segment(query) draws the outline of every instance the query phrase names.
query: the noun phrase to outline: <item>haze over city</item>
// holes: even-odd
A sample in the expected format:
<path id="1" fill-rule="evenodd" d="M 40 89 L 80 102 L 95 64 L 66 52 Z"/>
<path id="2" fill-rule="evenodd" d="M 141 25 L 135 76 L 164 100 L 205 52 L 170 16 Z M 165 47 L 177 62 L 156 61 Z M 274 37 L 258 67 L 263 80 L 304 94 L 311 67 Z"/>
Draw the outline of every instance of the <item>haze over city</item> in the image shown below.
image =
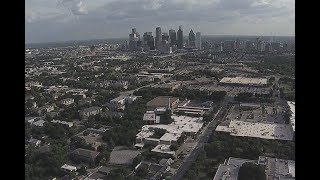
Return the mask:
<path id="1" fill-rule="evenodd" d="M 81 0 L 62 0 L 54 1 L 44 0 L 40 1 L 28 0 L 25 7 L 26 43 L 49 42 L 76 40 L 101 39 L 106 38 L 127 37 L 132 27 L 136 27 L 139 32 L 151 31 L 155 34 L 155 28 L 160 26 L 165 32 L 172 28 L 178 30 L 178 25 L 182 25 L 184 29 L 192 29 L 196 32 L 199 31 L 204 35 L 246 35 L 269 36 L 294 36 L 295 32 L 295 1 L 291 0 L 239 0 L 235 1 L 231 0 L 156 0 L 152 1 L 146 0 L 97 0 L 93 1 Z"/>

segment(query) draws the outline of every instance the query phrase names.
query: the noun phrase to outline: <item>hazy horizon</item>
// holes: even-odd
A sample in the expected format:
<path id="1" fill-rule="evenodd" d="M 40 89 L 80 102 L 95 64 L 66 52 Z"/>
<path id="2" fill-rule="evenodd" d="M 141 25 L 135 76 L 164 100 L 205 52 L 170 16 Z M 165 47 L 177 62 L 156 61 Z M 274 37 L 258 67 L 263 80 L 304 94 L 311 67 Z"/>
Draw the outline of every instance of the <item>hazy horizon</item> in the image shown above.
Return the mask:
<path id="1" fill-rule="evenodd" d="M 54 1 L 44 0 L 40 1 L 34 0 L 28 0 L 25 7 L 26 43 L 40 43 L 62 41 L 76 40 L 99 39 L 117 37 L 127 37 L 134 26 L 140 34 L 148 31 L 155 32 L 155 28 L 159 26 L 166 32 L 171 28 L 177 30 L 179 25 L 183 26 L 184 33 L 186 34 L 192 29 L 208 35 L 227 35 L 234 34 L 237 36 L 241 35 L 258 36 L 295 36 L 295 1 L 291 0 L 239 0 L 235 1 L 231 0 L 174 0 L 97 0 L 93 1 L 79 0 L 62 0 Z"/>

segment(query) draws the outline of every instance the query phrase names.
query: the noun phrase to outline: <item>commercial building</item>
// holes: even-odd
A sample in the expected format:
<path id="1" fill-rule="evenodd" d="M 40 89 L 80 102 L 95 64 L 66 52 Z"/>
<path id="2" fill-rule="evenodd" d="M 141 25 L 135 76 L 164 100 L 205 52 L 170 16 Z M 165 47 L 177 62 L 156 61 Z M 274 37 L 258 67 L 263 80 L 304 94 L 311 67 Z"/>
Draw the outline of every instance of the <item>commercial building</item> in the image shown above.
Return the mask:
<path id="1" fill-rule="evenodd" d="M 218 169 L 213 179 L 214 180 L 237 180 L 240 167 L 245 163 L 248 162 L 264 166 L 265 168 L 266 179 L 269 180 L 294 180 L 295 178 L 295 161 L 289 160 L 280 159 L 262 156 L 259 156 L 259 160 L 251 160 L 231 157 L 230 156 L 228 160 L 226 159 L 224 163 L 219 165 Z"/>
<path id="2" fill-rule="evenodd" d="M 223 50 L 226 51 L 234 51 L 236 48 L 236 41 L 234 40 L 226 40 L 228 41 L 224 41 L 223 46 Z"/>
<path id="3" fill-rule="evenodd" d="M 147 101 L 146 107 L 147 105 L 147 110 L 153 110 L 159 107 L 163 107 L 167 109 L 172 109 L 176 107 L 179 101 L 179 98 L 170 96 L 159 96 L 155 98 L 148 102 Z"/>
<path id="4" fill-rule="evenodd" d="M 192 29 L 191 29 L 189 33 L 189 47 L 194 48 L 195 48 L 195 35 Z"/>
<path id="5" fill-rule="evenodd" d="M 220 84 L 231 85 L 238 85 L 255 86 L 266 86 L 267 84 L 267 78 L 255 78 L 239 77 L 225 77 L 220 80 Z"/>
<path id="6" fill-rule="evenodd" d="M 159 49 L 161 47 L 162 43 L 162 35 L 161 28 L 159 27 L 157 27 L 156 30 L 155 45 L 156 49 Z"/>
<path id="7" fill-rule="evenodd" d="M 143 36 L 143 44 L 149 47 L 150 50 L 155 50 L 155 46 L 154 37 L 152 36 L 152 32 L 145 32 Z"/>
<path id="8" fill-rule="evenodd" d="M 141 47 L 141 45 L 140 36 L 138 32 L 137 33 L 136 28 L 132 28 L 132 32 L 133 33 L 129 34 L 129 50 L 133 51 L 138 50 L 140 44 Z"/>
<path id="9" fill-rule="evenodd" d="M 182 49 L 183 47 L 183 33 L 182 26 L 179 26 L 179 30 L 177 32 L 177 47 L 178 49 Z"/>
<path id="10" fill-rule="evenodd" d="M 170 29 L 169 32 L 170 45 L 173 46 L 173 45 L 177 45 L 177 35 L 175 31 L 176 30 Z"/>
<path id="11" fill-rule="evenodd" d="M 202 49 L 201 34 L 202 33 L 198 32 L 196 34 L 195 44 L 196 43 L 195 45 L 197 49 L 201 50 Z"/>

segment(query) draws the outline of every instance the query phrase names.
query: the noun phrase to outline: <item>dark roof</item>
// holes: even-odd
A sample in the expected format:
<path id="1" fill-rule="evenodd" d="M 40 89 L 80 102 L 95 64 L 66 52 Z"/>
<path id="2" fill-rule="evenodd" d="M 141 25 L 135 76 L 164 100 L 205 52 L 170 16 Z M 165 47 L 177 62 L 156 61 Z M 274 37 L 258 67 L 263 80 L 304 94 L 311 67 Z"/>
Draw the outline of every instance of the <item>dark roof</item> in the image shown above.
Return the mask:
<path id="1" fill-rule="evenodd" d="M 72 152 L 72 154 L 82 156 L 93 159 L 94 159 L 101 153 L 92 150 L 82 149 L 84 148 L 79 148 L 75 150 Z"/>
<path id="2" fill-rule="evenodd" d="M 94 179 L 105 179 L 106 177 L 106 175 L 98 172 L 96 172 L 92 174 L 87 178 Z"/>
<path id="3" fill-rule="evenodd" d="M 101 110 L 101 107 L 89 107 L 91 108 L 87 108 L 82 111 L 83 112 L 89 112 L 94 111 Z"/>
<path id="4" fill-rule="evenodd" d="M 147 102 L 146 106 L 149 107 L 147 106 L 151 107 L 149 106 L 154 107 L 154 106 L 161 107 L 168 107 L 169 102 L 169 98 L 171 103 L 179 99 L 177 97 L 167 96 L 159 96 L 157 97 L 152 100 L 148 102 Z"/>
<path id="5" fill-rule="evenodd" d="M 103 166 L 99 168 L 98 171 L 100 173 L 107 175 L 109 172 L 110 174 L 110 171 L 114 168 Z"/>

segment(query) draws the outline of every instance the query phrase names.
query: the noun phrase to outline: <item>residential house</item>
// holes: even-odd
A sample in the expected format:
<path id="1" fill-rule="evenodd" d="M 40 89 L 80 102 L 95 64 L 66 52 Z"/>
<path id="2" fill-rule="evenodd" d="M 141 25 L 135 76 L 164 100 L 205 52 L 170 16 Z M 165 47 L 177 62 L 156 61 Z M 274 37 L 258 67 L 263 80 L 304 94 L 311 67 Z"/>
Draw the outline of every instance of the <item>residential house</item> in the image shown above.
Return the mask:
<path id="1" fill-rule="evenodd" d="M 73 104 L 74 103 L 74 99 L 72 98 L 67 98 L 62 100 L 61 99 L 61 104 L 63 104 L 67 106 Z"/>
<path id="2" fill-rule="evenodd" d="M 102 108 L 100 107 L 89 107 L 91 108 L 86 108 L 80 112 L 80 116 L 83 117 L 88 117 L 92 115 L 96 115 L 100 113 L 102 110 Z"/>
<path id="3" fill-rule="evenodd" d="M 28 143 L 33 146 L 35 147 L 39 147 L 41 143 L 41 140 L 30 138 L 30 140 L 28 140 Z"/>
<path id="4" fill-rule="evenodd" d="M 71 158 L 78 161 L 90 163 L 94 164 L 97 157 L 100 153 L 95 151 L 85 149 L 81 148 L 78 148 L 71 152 Z"/>

